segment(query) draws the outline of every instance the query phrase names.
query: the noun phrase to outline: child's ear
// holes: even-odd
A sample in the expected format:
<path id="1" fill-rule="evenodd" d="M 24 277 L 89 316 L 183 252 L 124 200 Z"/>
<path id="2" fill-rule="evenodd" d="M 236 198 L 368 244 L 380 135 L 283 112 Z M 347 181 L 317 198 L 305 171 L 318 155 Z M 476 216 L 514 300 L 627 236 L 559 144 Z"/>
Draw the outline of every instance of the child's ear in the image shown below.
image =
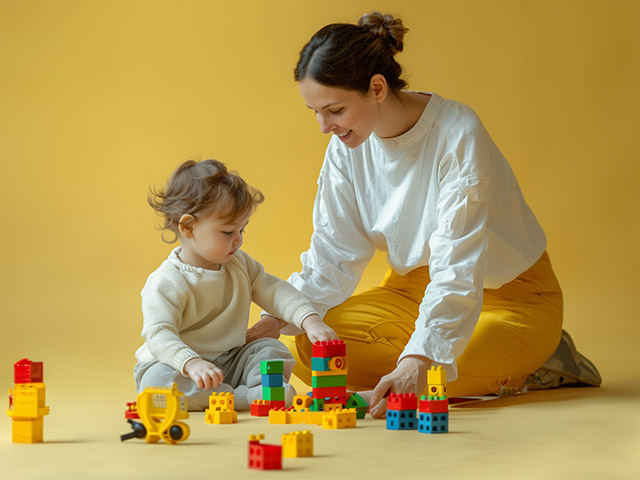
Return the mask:
<path id="1" fill-rule="evenodd" d="M 189 238 L 193 237 L 193 226 L 195 222 L 195 218 L 190 214 L 185 214 L 180 217 L 178 226 L 180 234 L 184 237 Z"/>

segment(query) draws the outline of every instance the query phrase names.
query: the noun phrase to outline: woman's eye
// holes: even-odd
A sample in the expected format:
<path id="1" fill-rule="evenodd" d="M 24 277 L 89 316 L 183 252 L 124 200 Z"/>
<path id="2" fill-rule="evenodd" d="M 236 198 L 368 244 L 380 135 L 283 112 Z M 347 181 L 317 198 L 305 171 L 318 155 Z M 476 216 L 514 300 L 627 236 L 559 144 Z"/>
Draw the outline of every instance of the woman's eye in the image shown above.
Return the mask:
<path id="1" fill-rule="evenodd" d="M 330 110 L 330 113 L 334 115 L 341 114 L 344 109 L 345 108 L 341 108 L 337 110 Z"/>
<path id="2" fill-rule="evenodd" d="M 231 232 L 225 231 L 221 232 L 226 235 L 230 235 L 233 233 Z"/>

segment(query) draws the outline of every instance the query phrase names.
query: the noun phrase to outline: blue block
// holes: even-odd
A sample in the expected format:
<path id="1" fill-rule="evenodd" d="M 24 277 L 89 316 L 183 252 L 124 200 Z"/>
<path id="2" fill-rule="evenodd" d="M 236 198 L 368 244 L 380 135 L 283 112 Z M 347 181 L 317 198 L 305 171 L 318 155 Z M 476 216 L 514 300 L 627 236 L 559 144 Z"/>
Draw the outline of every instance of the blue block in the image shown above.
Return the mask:
<path id="1" fill-rule="evenodd" d="M 418 431 L 422 433 L 448 433 L 448 421 L 449 413 L 432 413 L 420 412 L 418 422 Z"/>
<path id="2" fill-rule="evenodd" d="M 312 358 L 312 371 L 330 371 L 329 362 L 331 358 L 313 357 Z"/>
<path id="3" fill-rule="evenodd" d="M 387 410 L 386 416 L 387 422 L 387 429 L 394 430 L 414 430 L 418 428 L 418 423 L 416 420 L 416 410 Z"/>
<path id="4" fill-rule="evenodd" d="M 262 374 L 262 387 L 283 387 L 283 374 Z"/>

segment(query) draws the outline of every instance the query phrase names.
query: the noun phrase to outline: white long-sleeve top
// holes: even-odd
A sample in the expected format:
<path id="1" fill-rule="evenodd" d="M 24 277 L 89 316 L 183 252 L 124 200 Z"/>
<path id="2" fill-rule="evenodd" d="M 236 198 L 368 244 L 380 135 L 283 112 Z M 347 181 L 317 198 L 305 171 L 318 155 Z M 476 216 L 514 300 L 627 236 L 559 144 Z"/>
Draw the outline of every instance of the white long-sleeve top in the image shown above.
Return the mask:
<path id="1" fill-rule="evenodd" d="M 157 360 L 170 366 L 184 374 L 183 366 L 190 358 L 201 357 L 211 361 L 232 348 L 244 345 L 249 319 L 251 301 L 300 328 L 304 317 L 316 312 L 305 297 L 288 283 L 265 272 L 264 267 L 241 249 L 217 271 L 192 266 L 182 262 L 179 256 L 181 247 L 176 247 L 162 265 L 149 276 L 141 293 L 142 299 L 143 325 L 142 335 L 146 342 L 135 352 L 138 363 Z"/>
<path id="2" fill-rule="evenodd" d="M 473 110 L 466 105 L 433 94 L 416 125 L 399 137 L 384 140 L 373 134 L 359 147 L 350 149 L 335 136 L 331 137 L 320 174 L 313 214 L 314 231 L 309 250 L 301 255 L 302 271 L 291 275 L 288 281 L 307 296 L 321 316 L 351 296 L 376 249 L 387 252 L 388 265 L 401 275 L 428 264 L 431 278 L 420 306 L 414 332 L 399 359 L 407 355 L 425 356 L 445 366 L 450 381 L 457 378 L 456 358 L 461 355 L 470 338 L 480 315 L 484 288 L 497 288 L 510 281 L 533 265 L 547 247 L 545 234 L 523 197 L 512 170 Z"/>

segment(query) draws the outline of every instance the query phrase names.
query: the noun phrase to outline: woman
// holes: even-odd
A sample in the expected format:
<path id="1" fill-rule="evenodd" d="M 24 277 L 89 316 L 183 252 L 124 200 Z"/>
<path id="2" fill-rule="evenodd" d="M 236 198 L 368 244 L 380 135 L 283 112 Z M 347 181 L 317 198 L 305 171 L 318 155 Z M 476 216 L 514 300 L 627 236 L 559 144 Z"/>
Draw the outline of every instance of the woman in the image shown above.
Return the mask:
<path id="1" fill-rule="evenodd" d="M 431 93 L 407 91 L 394 55 L 402 50 L 405 30 L 400 20 L 377 12 L 364 15 L 357 24 L 331 24 L 319 30 L 303 48 L 294 74 L 302 97 L 319 121 L 322 132 L 332 134 L 320 175 L 314 210 L 314 229 L 310 249 L 301 256 L 303 269 L 288 280 L 309 297 L 319 313 L 346 343 L 349 356 L 348 387 L 357 390 L 371 389 L 371 414 L 382 417 L 386 391 L 423 393 L 427 371 L 432 364 L 443 365 L 447 371 L 449 396 L 512 392 L 522 388 L 558 347 L 570 365 L 557 371 L 571 370 L 570 381 L 585 381 L 600 384 L 596 368 L 576 352 L 569 336 L 562 332 L 562 293 L 547 256 L 545 234 L 523 197 L 512 170 L 471 108 Z M 375 249 L 387 251 L 390 270 L 379 287 L 351 296 Z M 305 382 L 310 383 L 311 344 L 300 334 L 290 346 L 298 361 L 295 372 Z M 248 332 L 248 340 L 264 336 L 278 336 L 283 323 L 268 314 Z M 537 372 L 537 378 L 550 375 L 548 369 Z M 560 383 L 557 376 L 542 381 Z M 283 327 L 282 333 L 299 333 Z"/>

